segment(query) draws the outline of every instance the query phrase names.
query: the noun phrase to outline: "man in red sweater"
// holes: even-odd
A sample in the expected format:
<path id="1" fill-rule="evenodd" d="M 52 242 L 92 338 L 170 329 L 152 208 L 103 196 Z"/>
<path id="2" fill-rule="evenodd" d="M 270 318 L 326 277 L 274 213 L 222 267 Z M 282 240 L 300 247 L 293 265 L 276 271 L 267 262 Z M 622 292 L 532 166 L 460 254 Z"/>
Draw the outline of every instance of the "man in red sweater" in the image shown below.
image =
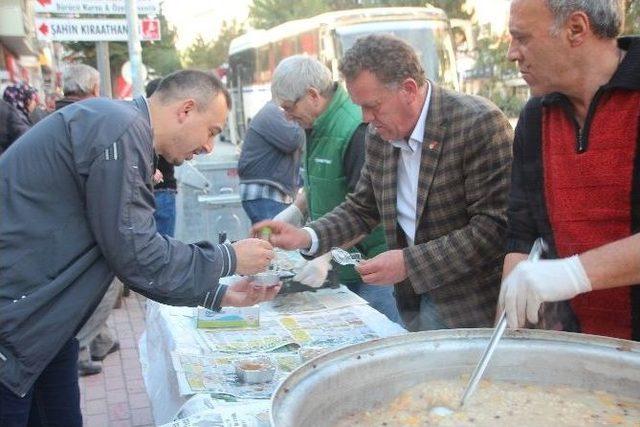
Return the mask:
<path id="1" fill-rule="evenodd" d="M 510 327 L 521 327 L 528 321 L 546 328 L 570 330 L 629 339 L 640 340 L 640 288 L 632 285 L 640 282 L 640 51 L 640 37 L 618 37 L 623 21 L 623 10 L 619 0 L 595 0 L 576 2 L 557 0 L 513 0 L 509 28 L 512 37 L 508 58 L 516 63 L 534 95 L 522 111 L 516 131 L 509 211 L 509 230 L 499 307 L 505 309 Z M 545 260 L 536 262 L 525 261 L 533 241 L 542 236 L 550 246 Z"/>

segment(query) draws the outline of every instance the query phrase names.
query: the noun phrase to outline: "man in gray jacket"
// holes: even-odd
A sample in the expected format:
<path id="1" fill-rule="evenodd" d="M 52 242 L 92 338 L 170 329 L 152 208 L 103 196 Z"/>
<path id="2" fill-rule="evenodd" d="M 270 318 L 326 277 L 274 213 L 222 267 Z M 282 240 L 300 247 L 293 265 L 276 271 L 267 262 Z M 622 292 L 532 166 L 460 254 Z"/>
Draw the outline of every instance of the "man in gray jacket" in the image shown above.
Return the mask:
<path id="1" fill-rule="evenodd" d="M 204 242 L 185 244 L 157 233 L 153 217 L 154 205 L 151 179 L 154 172 L 154 151 L 176 165 L 195 155 L 213 150 L 213 138 L 223 129 L 230 103 L 229 94 L 217 78 L 199 71 L 179 71 L 166 77 L 149 101 L 141 97 L 129 103 L 97 98 L 75 103 L 48 116 L 12 145 L 0 159 L 0 426 L 46 425 L 77 426 L 82 425 L 76 367 L 78 344 L 74 336 L 99 302 L 115 275 L 134 290 L 162 303 L 193 306 L 198 304 L 214 309 L 226 305 L 243 306 L 273 298 L 278 288 L 269 291 L 255 287 L 246 279 L 228 287 L 218 283 L 220 277 L 232 274 L 251 274 L 265 269 L 274 255 L 268 242 L 256 239 L 241 240 L 232 245 Z"/>
<path id="2" fill-rule="evenodd" d="M 287 120 L 283 112 L 275 102 L 269 101 L 260 109 L 251 122 L 246 134 L 238 164 L 242 206 L 253 224 L 265 219 L 271 219 L 292 203 L 295 198 L 298 185 L 301 153 L 305 140 L 304 130 L 294 122 Z"/>
<path id="3" fill-rule="evenodd" d="M 102 365 L 100 361 L 104 359 L 107 354 L 118 350 L 120 344 L 115 337 L 115 334 L 107 324 L 107 320 L 116 303 L 118 297 L 122 291 L 122 284 L 118 279 L 114 279 L 93 313 L 85 323 L 76 336 L 79 343 L 78 372 L 80 376 L 92 375 L 102 372 Z M 98 70 L 85 64 L 72 64 L 64 68 L 63 75 L 63 91 L 64 97 L 56 102 L 56 110 L 82 100 L 100 96 L 100 78 Z"/>

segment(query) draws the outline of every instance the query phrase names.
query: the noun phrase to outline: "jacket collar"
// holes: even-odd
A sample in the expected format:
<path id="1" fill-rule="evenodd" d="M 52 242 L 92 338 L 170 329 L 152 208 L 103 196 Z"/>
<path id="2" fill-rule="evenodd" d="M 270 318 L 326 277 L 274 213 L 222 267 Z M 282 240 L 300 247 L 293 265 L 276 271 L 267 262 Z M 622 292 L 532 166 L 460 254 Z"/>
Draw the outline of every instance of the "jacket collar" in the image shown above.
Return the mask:
<path id="1" fill-rule="evenodd" d="M 144 96 L 140 96 L 138 97 L 133 99 L 132 101 L 137 108 L 144 114 L 146 119 L 148 120 L 150 127 L 152 127 L 152 124 L 150 115 L 150 111 L 148 103 L 148 101 Z"/>
<path id="2" fill-rule="evenodd" d="M 153 134 L 153 125 L 151 121 L 150 110 L 148 102 L 148 99 L 143 96 L 136 97 L 132 101 L 136 108 L 143 113 L 148 122 L 151 129 L 151 133 Z M 158 161 L 158 156 L 156 152 L 154 147 L 153 150 L 153 164 L 154 170 L 157 169 Z M 153 148 L 153 142 L 152 145 Z"/>
<path id="3" fill-rule="evenodd" d="M 626 54 L 612 78 L 607 86 L 614 88 L 634 90 L 640 90 L 640 36 L 626 36 L 618 39 L 618 47 L 626 52 Z"/>
<path id="4" fill-rule="evenodd" d="M 56 111 L 64 107 L 87 98 L 69 97 L 65 97 L 63 98 L 55 101 L 55 109 Z"/>
<path id="5" fill-rule="evenodd" d="M 324 128 L 330 125 L 335 118 L 335 111 L 339 109 L 344 104 L 350 101 L 347 91 L 338 83 L 334 83 L 334 93 L 325 111 L 317 117 L 313 124 L 313 129 L 314 133 L 320 132 L 322 133 Z"/>
<path id="6" fill-rule="evenodd" d="M 446 105 L 444 104 L 443 89 L 437 85 L 430 81 L 430 102 L 428 114 L 426 118 L 424 135 L 422 147 L 420 171 L 419 172 L 419 188 L 416 209 L 416 221 L 419 222 L 423 214 L 424 209 L 436 171 L 438 162 L 442 151 L 445 133 L 447 126 L 447 120 Z M 415 238 L 418 238 L 419 230 L 417 226 Z"/>

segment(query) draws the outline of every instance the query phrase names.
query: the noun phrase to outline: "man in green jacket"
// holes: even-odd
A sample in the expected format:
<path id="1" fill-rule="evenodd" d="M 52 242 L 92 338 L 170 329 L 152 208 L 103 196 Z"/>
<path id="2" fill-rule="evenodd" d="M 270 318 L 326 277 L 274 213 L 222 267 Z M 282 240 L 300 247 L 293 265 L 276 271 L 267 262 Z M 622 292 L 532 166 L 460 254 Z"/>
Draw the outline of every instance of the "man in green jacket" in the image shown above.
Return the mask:
<path id="1" fill-rule="evenodd" d="M 274 71 L 271 89 L 274 100 L 285 112 L 287 118 L 296 122 L 307 131 L 308 138 L 303 158 L 304 195 L 275 218 L 300 226 L 306 216 L 315 221 L 344 201 L 347 194 L 355 189 L 364 162 L 366 125 L 363 121 L 360 107 L 352 103 L 346 90 L 332 80 L 330 70 L 314 58 L 296 55 L 283 59 Z M 391 286 L 368 285 L 363 283 L 359 275 L 352 266 L 341 266 L 339 270 L 339 281 L 369 302 L 371 306 L 389 317 L 392 321 L 400 321 Z M 371 258 L 387 250 L 381 227 L 377 227 L 368 235 L 362 235 L 347 244 L 367 258 Z M 313 286 L 320 286 L 326 278 L 331 259 L 329 252 L 309 262 L 298 275 L 300 282 Z"/>

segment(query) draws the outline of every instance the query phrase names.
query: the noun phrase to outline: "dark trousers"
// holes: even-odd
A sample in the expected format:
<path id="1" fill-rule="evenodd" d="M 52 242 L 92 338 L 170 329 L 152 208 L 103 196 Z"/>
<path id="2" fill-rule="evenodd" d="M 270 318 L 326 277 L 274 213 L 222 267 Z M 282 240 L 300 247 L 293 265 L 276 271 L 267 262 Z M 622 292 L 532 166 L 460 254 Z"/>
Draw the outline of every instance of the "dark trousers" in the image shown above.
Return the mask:
<path id="1" fill-rule="evenodd" d="M 77 370 L 78 348 L 78 341 L 74 338 L 68 342 L 64 346 L 40 375 L 33 386 L 22 399 L 0 383 L 0 427 L 10 427 L 40 426 L 82 427 L 82 417 L 80 409 L 80 395 Z"/>
<path id="2" fill-rule="evenodd" d="M 171 189 L 161 189 L 154 192 L 156 207 L 154 214 L 158 233 L 172 237 L 174 236 L 176 217 L 176 191 Z"/>
<path id="3" fill-rule="evenodd" d="M 252 224 L 254 224 L 263 220 L 271 219 L 290 205 L 288 204 L 269 199 L 262 198 L 260 199 L 242 201 L 242 205 Z"/>

